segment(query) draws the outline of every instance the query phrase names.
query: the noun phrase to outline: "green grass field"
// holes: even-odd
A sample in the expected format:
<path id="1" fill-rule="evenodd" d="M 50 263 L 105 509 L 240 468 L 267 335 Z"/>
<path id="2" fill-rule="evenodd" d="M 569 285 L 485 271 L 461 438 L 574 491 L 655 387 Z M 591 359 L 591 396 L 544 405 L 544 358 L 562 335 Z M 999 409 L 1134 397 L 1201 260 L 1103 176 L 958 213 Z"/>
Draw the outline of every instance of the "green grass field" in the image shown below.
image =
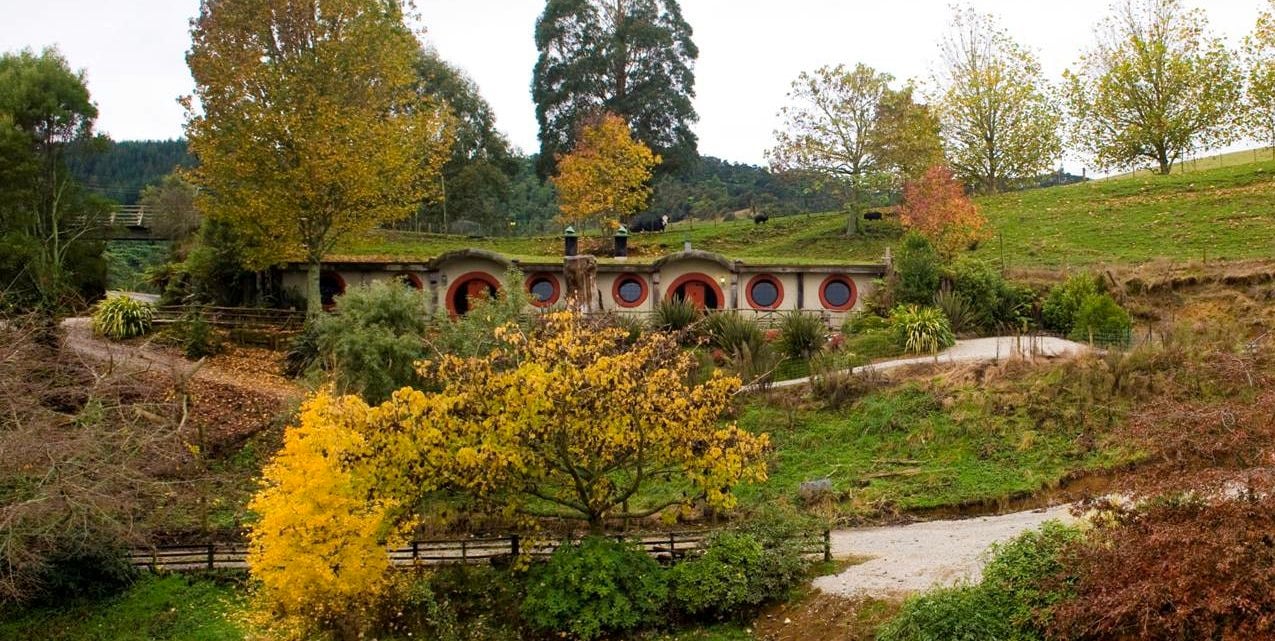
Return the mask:
<path id="1" fill-rule="evenodd" d="M 1255 153 L 1247 151 L 1186 163 L 1186 172 L 1165 176 L 1140 174 L 977 199 L 989 221 L 990 235 L 975 252 L 977 256 L 1014 268 L 1068 269 L 1107 264 L 1133 264 L 1156 260 L 1184 261 L 1268 258 L 1275 254 L 1275 160 L 1251 161 Z M 726 222 L 680 222 L 661 233 L 636 234 L 631 238 L 631 262 L 649 261 L 679 249 L 689 239 L 693 247 L 752 262 L 817 263 L 878 262 L 898 237 L 897 225 L 868 222 L 863 233 L 850 239 L 844 235 L 846 220 L 844 212 L 776 217 L 763 226 L 746 219 Z M 342 257 L 424 260 L 450 250 L 472 247 L 487 248 L 516 258 L 555 261 L 562 255 L 560 237 L 469 238 L 457 236 L 380 232 L 335 251 Z M 604 238 L 588 237 L 581 239 L 584 252 L 603 245 Z"/>

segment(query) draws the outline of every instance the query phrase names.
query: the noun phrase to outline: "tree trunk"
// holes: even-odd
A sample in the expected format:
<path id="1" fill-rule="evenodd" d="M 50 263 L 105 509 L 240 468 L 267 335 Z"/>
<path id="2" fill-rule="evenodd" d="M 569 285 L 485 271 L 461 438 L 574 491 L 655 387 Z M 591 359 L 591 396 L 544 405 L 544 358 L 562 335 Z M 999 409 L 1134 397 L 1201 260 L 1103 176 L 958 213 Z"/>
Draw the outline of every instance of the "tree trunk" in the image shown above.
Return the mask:
<path id="1" fill-rule="evenodd" d="M 308 265 L 307 274 L 306 300 L 307 302 L 307 318 L 315 318 L 322 310 L 323 306 L 320 285 L 320 262 L 316 260 L 312 260 Z"/>
<path id="2" fill-rule="evenodd" d="M 857 182 L 857 178 L 852 178 L 850 202 L 850 210 L 847 222 L 846 233 L 846 237 L 852 237 L 856 235 L 858 230 L 859 220 L 861 215 L 860 208 L 860 191 Z"/>

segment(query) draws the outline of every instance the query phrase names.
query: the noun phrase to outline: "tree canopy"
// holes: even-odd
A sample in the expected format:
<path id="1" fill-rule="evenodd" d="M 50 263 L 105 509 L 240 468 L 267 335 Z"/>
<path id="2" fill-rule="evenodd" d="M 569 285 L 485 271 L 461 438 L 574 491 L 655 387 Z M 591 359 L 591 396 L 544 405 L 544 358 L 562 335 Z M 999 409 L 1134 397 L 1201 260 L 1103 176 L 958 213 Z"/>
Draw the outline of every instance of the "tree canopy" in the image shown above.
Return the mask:
<path id="1" fill-rule="evenodd" d="M 562 222 L 579 225 L 595 222 L 603 226 L 617 226 L 619 220 L 644 208 L 652 190 L 648 185 L 652 169 L 661 159 L 641 142 L 633 139 L 628 126 L 620 116 L 606 114 L 583 127 L 574 150 L 558 160 L 559 173 L 551 180 L 558 191 Z"/>
<path id="2" fill-rule="evenodd" d="M 344 237 L 410 216 L 425 199 L 439 195 L 438 172 L 451 152 L 450 116 L 440 103 L 420 95 L 416 67 L 420 45 L 403 21 L 403 8 L 397 0 L 224 0 L 204 3 L 192 26 L 193 45 L 187 60 L 196 83 L 195 96 L 186 99 L 189 145 L 200 164 L 190 174 L 201 190 L 198 203 L 206 216 L 231 224 L 244 241 L 251 269 L 293 259 L 310 264 L 308 298 L 311 314 L 319 309 L 318 269 L 321 259 Z"/>
<path id="3" fill-rule="evenodd" d="M 629 123 L 636 137 L 664 158 L 666 168 L 682 169 L 698 158 L 697 139 L 690 126 L 698 117 L 691 102 L 694 95 L 694 64 L 699 52 L 692 40 L 692 29 L 683 18 L 677 0 L 548 0 L 534 30 L 539 57 L 533 71 L 532 94 L 540 130 L 540 172 L 546 176 L 554 174 L 556 158 L 574 147 L 577 129 L 585 119 L 605 111 L 619 115 Z"/>
<path id="4" fill-rule="evenodd" d="M 1244 40 L 1245 100 L 1245 123 L 1247 131 L 1256 138 L 1275 148 L 1275 0 L 1268 0 L 1267 7 L 1259 16 L 1254 31 Z"/>
<path id="5" fill-rule="evenodd" d="M 980 192 L 994 193 L 1035 178 L 1050 168 L 1062 151 L 1058 129 L 1061 122 L 1035 55 L 1017 42 L 990 15 L 968 8 L 954 12 L 951 30 L 940 45 L 941 56 L 933 80 L 935 93 L 934 100 L 941 123 L 948 161 L 961 179 Z"/>
<path id="6" fill-rule="evenodd" d="M 1067 72 L 1066 96 L 1072 121 L 1075 144 L 1093 156 L 1102 168 L 1132 168 L 1143 162 L 1152 161 L 1160 173 L 1168 174 L 1173 164 L 1193 150 L 1230 143 L 1240 94 L 1240 78 L 1224 41 L 1208 34 L 1207 18 L 1202 10 L 1188 10 L 1177 0 L 1125 0 L 1096 28 L 1097 42 L 1082 55 L 1075 69 Z"/>
<path id="7" fill-rule="evenodd" d="M 67 157 L 96 149 L 104 142 L 94 137 L 93 126 L 98 112 L 89 95 L 83 72 L 72 71 L 64 57 L 54 48 L 37 53 L 28 50 L 0 55 L 0 282 L 0 293 L 8 305 L 55 310 L 101 293 L 106 279 L 101 243 L 88 241 L 85 235 L 109 204 L 86 193 L 68 169 Z"/>

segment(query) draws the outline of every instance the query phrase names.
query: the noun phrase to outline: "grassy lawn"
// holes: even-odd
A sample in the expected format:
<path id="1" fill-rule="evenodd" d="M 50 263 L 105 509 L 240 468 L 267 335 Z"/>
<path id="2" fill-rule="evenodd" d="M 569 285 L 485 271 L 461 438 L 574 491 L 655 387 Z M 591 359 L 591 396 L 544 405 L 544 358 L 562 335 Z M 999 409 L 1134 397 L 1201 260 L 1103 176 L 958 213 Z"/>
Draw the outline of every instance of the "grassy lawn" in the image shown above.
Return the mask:
<path id="1" fill-rule="evenodd" d="M 868 515 L 900 509 L 919 509 L 995 501 L 1052 487 L 1070 473 L 1112 467 L 1128 460 L 1121 454 L 1091 442 L 1079 421 L 1043 419 L 1039 407 L 992 402 L 976 387 L 948 389 L 913 383 L 868 394 L 845 409 L 786 409 L 759 399 L 748 405 L 738 421 L 746 430 L 769 433 L 774 447 L 767 483 L 740 487 L 738 493 L 743 507 L 758 507 L 778 501 L 796 502 L 800 483 L 820 479 L 830 480 L 837 495 L 835 511 L 843 515 Z M 1040 385 L 1061 374 L 1048 372 L 1023 384 Z M 1068 402 L 1061 398 L 1047 402 Z"/>
<path id="2" fill-rule="evenodd" d="M 20 641 L 39 639 L 46 641 L 237 641 L 243 639 L 243 631 L 226 616 L 240 598 L 235 585 L 179 576 L 147 576 L 118 596 L 94 601 L 69 601 L 56 608 L 27 610 L 18 612 L 0 612 L 0 641 Z"/>
<path id="3" fill-rule="evenodd" d="M 1187 163 L 1184 172 L 1162 177 L 1143 173 L 1068 186 L 1009 193 L 977 200 L 990 222 L 992 235 L 975 253 L 994 262 L 1002 258 L 1002 241 L 1007 268 L 1064 268 L 1136 263 L 1162 258 L 1177 261 L 1268 258 L 1275 233 L 1275 162 L 1267 154 L 1245 151 Z M 747 219 L 725 222 L 683 221 L 670 226 L 666 232 L 633 235 L 630 262 L 648 261 L 681 249 L 684 240 L 691 240 L 693 247 L 752 262 L 817 263 L 877 263 L 899 234 L 896 223 L 869 221 L 860 236 L 845 238 L 846 214 L 836 212 L 775 218 L 760 226 Z M 424 260 L 450 250 L 472 247 L 493 250 L 516 258 L 558 261 L 562 251 L 559 237 L 474 238 L 425 234 L 380 232 L 338 249 L 336 254 L 346 257 Z M 602 246 L 602 238 L 582 238 L 583 251 Z"/>
<path id="4" fill-rule="evenodd" d="M 1102 263 L 1130 264 L 1162 258 L 1177 261 L 1270 258 L 1275 230 L 1275 161 L 1265 161 L 1164 176 L 1139 175 L 1053 188 L 1011 193 L 979 200 L 995 232 L 1002 236 L 1007 267 L 1082 267 Z M 1001 240 L 995 236 L 978 249 L 978 255 L 996 261 L 1000 260 Z"/>

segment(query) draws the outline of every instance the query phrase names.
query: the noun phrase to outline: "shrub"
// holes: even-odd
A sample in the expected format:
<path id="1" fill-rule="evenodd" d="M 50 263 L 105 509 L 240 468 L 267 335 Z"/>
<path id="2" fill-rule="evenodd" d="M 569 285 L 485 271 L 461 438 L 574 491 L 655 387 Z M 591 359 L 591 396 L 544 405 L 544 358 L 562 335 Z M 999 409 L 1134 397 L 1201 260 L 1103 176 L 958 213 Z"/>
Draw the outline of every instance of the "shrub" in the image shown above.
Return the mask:
<path id="1" fill-rule="evenodd" d="M 1075 316 L 1085 299 L 1092 295 L 1101 293 L 1100 280 L 1089 274 L 1079 274 L 1071 277 L 1064 282 L 1053 287 L 1042 304 L 1042 320 L 1045 328 L 1069 335 L 1073 329 Z"/>
<path id="2" fill-rule="evenodd" d="M 286 376 L 296 378 L 302 376 L 318 361 L 320 353 L 319 340 L 319 333 L 316 322 L 308 319 L 303 326 L 302 330 L 291 339 L 284 360 L 284 372 Z"/>
<path id="3" fill-rule="evenodd" d="M 1007 325 L 1020 326 L 1030 315 L 1034 294 L 1030 288 L 1016 286 L 1003 278 L 999 271 L 986 261 L 962 256 L 947 269 L 946 279 L 952 291 L 967 300 L 978 315 L 976 321 L 977 327 L 988 328 Z"/>
<path id="4" fill-rule="evenodd" d="M 201 308 L 195 307 L 187 311 L 173 329 L 176 338 L 186 357 L 192 359 L 199 359 L 219 353 L 222 347 L 215 328 L 209 323 Z"/>
<path id="5" fill-rule="evenodd" d="M 734 357 L 740 354 L 746 349 L 753 354 L 761 352 L 765 347 L 764 333 L 756 323 L 735 311 L 723 311 L 710 314 L 704 319 L 703 330 L 711 346 L 718 347 Z"/>
<path id="6" fill-rule="evenodd" d="M 890 318 L 891 332 L 896 344 L 907 352 L 918 353 L 936 353 L 951 346 L 956 342 L 950 323 L 940 310 L 932 307 L 919 307 L 910 305 L 896 307 Z"/>
<path id="7" fill-rule="evenodd" d="M 325 365 L 331 367 L 334 380 L 342 391 L 361 394 L 369 403 L 375 404 L 387 399 L 396 389 L 419 381 L 414 363 L 425 356 L 424 336 L 428 325 L 425 299 L 421 293 L 394 282 L 376 282 L 368 286 L 355 286 L 337 298 L 335 312 L 317 319 L 314 324 L 319 350 Z"/>
<path id="8" fill-rule="evenodd" d="M 1044 638 L 1043 629 L 1053 607 L 1071 596 L 1066 583 L 1059 580 L 1063 567 L 1063 556 L 1070 545 L 1081 538 L 1080 530 L 1049 521 L 1038 531 L 1028 532 L 1006 543 L 994 546 L 981 584 L 936 590 L 909 599 L 896 618 L 888 623 L 878 634 L 879 641 L 933 641 L 953 639 L 975 641 L 1026 641 Z"/>
<path id="9" fill-rule="evenodd" d="M 985 317 L 963 295 L 945 287 L 935 295 L 934 304 L 944 315 L 948 320 L 954 333 L 960 334 L 974 331 L 982 325 Z"/>
<path id="10" fill-rule="evenodd" d="M 827 329 L 822 320 L 816 316 L 802 313 L 796 309 L 783 315 L 780 325 L 780 346 L 786 357 L 794 359 L 808 359 L 820 351 L 826 339 Z"/>
<path id="11" fill-rule="evenodd" d="M 766 602 L 785 598 L 802 577 L 805 564 L 791 539 L 765 542 L 760 537 L 748 532 L 725 532 L 713 536 L 707 544 L 703 554 L 675 566 L 670 572 L 670 592 L 674 607 L 686 615 L 719 619 L 747 615 Z"/>
<path id="12" fill-rule="evenodd" d="M 600 537 L 590 537 L 578 544 L 561 546 L 544 565 L 535 567 L 530 573 L 527 591 L 522 607 L 523 616 L 531 626 L 545 633 L 560 633 L 584 641 L 641 629 L 659 622 L 668 598 L 667 576 L 657 562 L 636 546 Z"/>
<path id="13" fill-rule="evenodd" d="M 144 335 L 150 330 L 154 314 L 154 307 L 148 303 L 140 301 L 128 296 L 110 296 L 98 303 L 92 317 L 92 324 L 95 333 L 113 340 L 123 340 Z"/>
<path id="14" fill-rule="evenodd" d="M 931 302 L 941 283 L 941 259 L 929 241 L 924 237 L 915 233 L 909 233 L 903 239 L 897 256 L 894 261 L 895 281 L 895 303 L 900 304 L 926 305 Z"/>
<path id="15" fill-rule="evenodd" d="M 1132 322 L 1128 313 L 1116 303 L 1109 294 L 1092 294 L 1084 298 L 1075 314 L 1069 336 L 1072 340 L 1085 341 L 1106 345 L 1124 345 L 1129 343 L 1131 338 Z"/>
<path id="16" fill-rule="evenodd" d="M 889 329 L 889 322 L 887 318 L 871 313 L 855 313 L 848 315 L 842 326 L 842 333 L 846 335 L 858 335 L 881 331 Z"/>
<path id="17" fill-rule="evenodd" d="M 428 347 L 428 351 L 435 355 L 448 354 L 461 357 L 484 357 L 500 345 L 495 329 L 503 327 L 519 327 L 525 330 L 529 328 L 531 319 L 523 313 L 529 304 L 529 297 L 524 288 L 524 276 L 519 270 L 511 269 L 505 275 L 498 295 L 495 299 L 479 298 L 472 300 L 470 309 L 462 316 L 452 317 L 443 309 L 433 318 Z"/>
<path id="18" fill-rule="evenodd" d="M 679 332 L 685 330 L 699 320 L 702 312 L 691 302 L 678 297 L 658 303 L 655 309 L 654 320 L 654 326 L 661 331 Z"/>

